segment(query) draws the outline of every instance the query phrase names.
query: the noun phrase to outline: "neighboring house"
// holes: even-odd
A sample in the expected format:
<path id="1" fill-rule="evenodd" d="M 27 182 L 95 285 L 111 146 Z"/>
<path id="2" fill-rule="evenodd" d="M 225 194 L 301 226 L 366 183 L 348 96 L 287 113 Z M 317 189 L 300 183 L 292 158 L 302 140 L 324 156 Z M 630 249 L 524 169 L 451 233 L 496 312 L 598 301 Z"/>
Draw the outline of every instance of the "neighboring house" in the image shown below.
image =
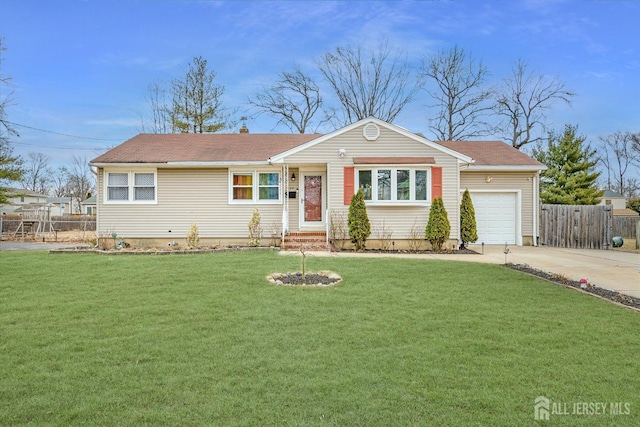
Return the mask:
<path id="1" fill-rule="evenodd" d="M 613 191 L 609 189 L 607 189 L 602 197 L 601 201 L 598 205 L 608 205 L 612 206 L 614 216 L 626 216 L 637 217 L 639 214 L 635 211 L 626 207 L 627 203 L 625 196 L 619 193 Z"/>
<path id="2" fill-rule="evenodd" d="M 423 236 L 432 199 L 442 197 L 451 225 L 449 248 L 456 244 L 459 236 L 459 208 L 463 189 L 468 188 L 475 206 L 479 238 L 478 243 L 528 245 L 536 244 L 537 229 L 539 173 L 545 166 L 503 142 L 434 142 L 398 126 L 373 118 L 367 118 L 328 134 L 140 134 L 91 161 L 98 174 L 97 199 L 97 235 L 109 239 L 112 233 L 140 245 L 154 245 L 185 238 L 192 223 L 198 224 L 201 243 L 247 243 L 248 223 L 255 208 L 259 210 L 266 240 L 271 229 L 285 232 L 312 231 L 322 232 L 331 228 L 329 220 L 341 218 L 346 222 L 350 200 L 355 190 L 363 187 L 372 231 L 367 247 L 375 247 L 380 229 L 390 231 L 397 248 L 407 243 L 417 230 Z"/>
<path id="3" fill-rule="evenodd" d="M 44 194 L 28 190 L 15 188 L 9 188 L 7 192 L 8 198 L 8 203 L 0 206 L 1 215 L 22 215 L 26 212 L 30 212 L 34 206 L 40 205 L 41 206 L 46 202 L 47 196 Z"/>
<path id="4" fill-rule="evenodd" d="M 94 194 L 92 196 L 81 202 L 81 206 L 82 214 L 89 215 L 96 215 L 97 207 L 96 208 L 97 202 L 97 198 Z"/>
<path id="5" fill-rule="evenodd" d="M 51 216 L 65 216 L 70 214 L 71 201 L 69 197 L 47 197 L 47 202 L 51 207 Z"/>

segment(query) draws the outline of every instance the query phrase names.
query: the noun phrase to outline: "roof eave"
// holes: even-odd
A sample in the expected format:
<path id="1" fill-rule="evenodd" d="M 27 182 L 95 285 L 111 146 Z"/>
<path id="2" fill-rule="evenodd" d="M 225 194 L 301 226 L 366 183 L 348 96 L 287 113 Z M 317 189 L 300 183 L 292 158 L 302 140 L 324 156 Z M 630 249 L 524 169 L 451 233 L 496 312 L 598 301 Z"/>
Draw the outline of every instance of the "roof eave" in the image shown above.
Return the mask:
<path id="1" fill-rule="evenodd" d="M 406 129 L 394 124 L 385 122 L 374 117 L 369 117 L 356 122 L 327 134 L 318 137 L 298 146 L 271 157 L 271 163 L 285 163 L 287 157 L 311 147 L 317 144 L 352 130 L 369 123 L 373 123 L 387 128 L 430 147 L 450 155 L 464 162 L 468 163 L 472 162 L 472 158 L 468 156 L 432 141 L 424 137 L 411 132 Z"/>
<path id="2" fill-rule="evenodd" d="M 270 165 L 270 161 L 235 161 L 213 162 L 189 161 L 182 161 L 180 162 L 156 162 L 152 163 L 136 162 L 128 162 L 108 163 L 102 162 L 90 163 L 90 166 L 102 168 L 119 167 L 136 168 L 208 168 L 215 167 L 213 168 L 236 166 Z"/>
<path id="3" fill-rule="evenodd" d="M 472 171 L 540 171 L 547 170 L 547 167 L 543 165 L 540 166 L 536 165 L 482 165 L 472 164 L 465 170 Z"/>

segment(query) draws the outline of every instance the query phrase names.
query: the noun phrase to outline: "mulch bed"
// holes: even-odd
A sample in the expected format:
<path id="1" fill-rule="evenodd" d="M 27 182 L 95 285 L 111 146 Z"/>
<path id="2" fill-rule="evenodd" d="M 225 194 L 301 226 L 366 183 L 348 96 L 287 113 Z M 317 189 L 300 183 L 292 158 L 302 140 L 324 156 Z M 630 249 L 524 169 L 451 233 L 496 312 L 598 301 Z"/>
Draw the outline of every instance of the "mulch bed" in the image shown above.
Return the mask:
<path id="1" fill-rule="evenodd" d="M 456 255 L 461 254 L 478 255 L 479 253 L 473 250 L 467 248 L 463 248 L 458 250 L 442 250 L 438 251 L 430 250 L 394 250 L 372 249 L 366 249 L 362 251 L 358 252 L 353 249 L 340 249 L 332 248 L 332 252 L 359 253 L 369 253 L 392 254 L 449 254 Z"/>
<path id="2" fill-rule="evenodd" d="M 588 293 L 619 304 L 640 310 L 640 298 L 633 297 L 616 291 L 602 288 L 590 283 L 567 279 L 565 276 L 536 269 L 526 264 L 517 264 L 507 263 L 505 267 L 524 272 L 539 277 L 556 284 L 569 287 Z"/>
<path id="3" fill-rule="evenodd" d="M 307 273 L 303 274 L 300 272 L 293 273 L 289 272 L 287 273 L 274 273 L 268 276 L 267 275 L 267 280 L 274 285 L 303 286 L 331 286 L 336 284 L 343 279 L 338 274 L 330 272 Z"/>
<path id="4" fill-rule="evenodd" d="M 57 254 L 64 253 L 91 253 L 103 255 L 170 255 L 193 254 L 200 254 L 220 252 L 253 251 L 275 251 L 280 249 L 276 247 L 256 247 L 234 246 L 205 246 L 197 249 L 175 248 L 132 248 L 110 249 L 103 249 L 82 247 L 74 248 L 53 249 L 48 252 Z"/>

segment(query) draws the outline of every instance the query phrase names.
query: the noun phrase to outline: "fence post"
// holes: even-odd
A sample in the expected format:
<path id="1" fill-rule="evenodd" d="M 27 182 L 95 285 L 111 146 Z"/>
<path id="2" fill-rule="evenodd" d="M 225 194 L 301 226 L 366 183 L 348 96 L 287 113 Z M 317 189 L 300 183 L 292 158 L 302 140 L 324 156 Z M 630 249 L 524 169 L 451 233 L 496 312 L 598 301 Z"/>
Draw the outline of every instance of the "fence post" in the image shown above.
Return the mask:
<path id="1" fill-rule="evenodd" d="M 639 219 L 636 223 L 636 227 L 635 246 L 635 250 L 640 249 L 640 221 Z"/>

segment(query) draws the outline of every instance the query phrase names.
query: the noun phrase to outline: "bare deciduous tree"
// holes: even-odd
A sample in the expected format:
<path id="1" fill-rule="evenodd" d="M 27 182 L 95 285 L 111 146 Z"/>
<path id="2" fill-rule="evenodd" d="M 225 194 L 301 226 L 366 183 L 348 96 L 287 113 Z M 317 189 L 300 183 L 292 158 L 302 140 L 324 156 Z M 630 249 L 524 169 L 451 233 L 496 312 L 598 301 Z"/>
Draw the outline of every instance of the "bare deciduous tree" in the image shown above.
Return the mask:
<path id="1" fill-rule="evenodd" d="M 633 197 L 640 188 L 638 186 L 638 180 L 630 176 L 632 173 L 640 171 L 640 150 L 636 149 L 635 144 L 639 136 L 629 132 L 619 132 L 619 131 L 605 137 L 600 137 L 603 149 L 599 151 L 599 161 L 605 170 L 607 187 L 620 193 L 628 197 Z"/>
<path id="2" fill-rule="evenodd" d="M 10 124 L 6 117 L 6 110 L 8 106 L 12 104 L 13 100 L 12 98 L 13 90 L 11 89 L 11 78 L 4 75 L 2 72 L 1 68 L 3 60 L 3 53 L 6 49 L 4 46 L 4 37 L 0 37 L 0 145 L 9 143 L 9 136 L 18 136 L 17 132 Z M 2 89 L 6 87 L 9 90 L 4 94 L 2 93 Z"/>
<path id="3" fill-rule="evenodd" d="M 167 99 L 167 92 L 161 82 L 155 82 L 148 85 L 146 98 L 149 109 L 149 115 L 145 120 L 145 117 L 141 117 L 141 133 L 157 133 L 162 134 L 169 133 L 173 133 L 172 123 L 169 105 Z"/>
<path id="4" fill-rule="evenodd" d="M 542 141 L 545 137 L 545 112 L 558 102 L 563 102 L 571 106 L 571 100 L 576 94 L 568 90 L 565 84 L 557 77 L 550 78 L 543 75 L 535 75 L 527 69 L 528 65 L 522 60 L 518 60 L 512 70 L 512 74 L 503 80 L 503 87 L 496 94 L 495 105 L 496 113 L 504 119 L 504 139 L 510 142 L 512 146 L 518 149 L 527 144 Z"/>
<path id="5" fill-rule="evenodd" d="M 88 162 L 86 158 L 74 156 L 72 162 L 70 169 L 66 169 L 67 175 L 67 187 L 68 195 L 74 194 L 74 204 L 78 208 L 73 208 L 73 212 L 79 211 L 80 202 L 86 198 L 91 193 L 95 193 L 95 179 Z"/>
<path id="6" fill-rule="evenodd" d="M 333 90 L 341 106 L 342 118 L 338 118 L 338 125 L 343 126 L 371 116 L 391 123 L 403 109 L 414 97 L 418 89 L 417 80 L 411 78 L 410 68 L 400 52 L 393 57 L 388 45 L 383 43 L 370 57 L 366 57 L 361 48 L 339 47 L 333 52 L 327 53 L 321 57 L 317 64 L 322 74 Z"/>
<path id="7" fill-rule="evenodd" d="M 50 194 L 54 197 L 64 197 L 68 192 L 68 174 L 69 174 L 68 170 L 65 166 L 61 166 L 51 175 L 51 181 Z"/>
<path id="8" fill-rule="evenodd" d="M 4 186 L 11 182 L 20 181 L 23 171 L 21 167 L 22 163 L 22 159 L 18 156 L 13 156 L 13 148 L 10 144 L 10 136 L 18 136 L 17 132 L 12 128 L 10 123 L 6 118 L 6 109 L 12 102 L 12 90 L 3 96 L 2 89 L 9 86 L 10 82 L 10 78 L 3 75 L 1 67 L 3 59 L 2 55 L 5 50 L 4 43 L 4 38 L 0 36 L 0 203 L 5 203 L 7 200 L 7 190 Z"/>
<path id="9" fill-rule="evenodd" d="M 269 87 L 265 87 L 257 93 L 254 99 L 249 100 L 250 104 L 258 109 L 262 113 L 267 113 L 278 118 L 277 124 L 283 124 L 293 131 L 305 133 L 322 104 L 322 99 L 318 85 L 296 65 L 292 72 L 281 72 L 276 83 Z M 316 128 L 322 124 L 323 120 L 316 122 Z"/>
<path id="10" fill-rule="evenodd" d="M 492 106 L 490 102 L 493 94 L 491 90 L 485 87 L 485 82 L 488 75 L 488 70 L 481 61 L 477 62 L 461 48 L 454 46 L 451 50 L 441 52 L 427 59 L 423 59 L 420 75 L 435 84 L 435 88 L 428 88 L 427 92 L 434 99 L 434 103 L 428 106 L 437 110 L 436 114 L 429 119 L 429 127 L 439 140 L 466 140 L 486 136 L 492 133 L 492 128 L 486 119 L 492 112 Z"/>
<path id="11" fill-rule="evenodd" d="M 48 194 L 50 185 L 52 172 L 49 166 L 51 159 L 46 154 L 33 152 L 28 154 L 28 158 L 23 165 L 24 173 L 21 181 L 23 188 L 44 194 Z"/>

